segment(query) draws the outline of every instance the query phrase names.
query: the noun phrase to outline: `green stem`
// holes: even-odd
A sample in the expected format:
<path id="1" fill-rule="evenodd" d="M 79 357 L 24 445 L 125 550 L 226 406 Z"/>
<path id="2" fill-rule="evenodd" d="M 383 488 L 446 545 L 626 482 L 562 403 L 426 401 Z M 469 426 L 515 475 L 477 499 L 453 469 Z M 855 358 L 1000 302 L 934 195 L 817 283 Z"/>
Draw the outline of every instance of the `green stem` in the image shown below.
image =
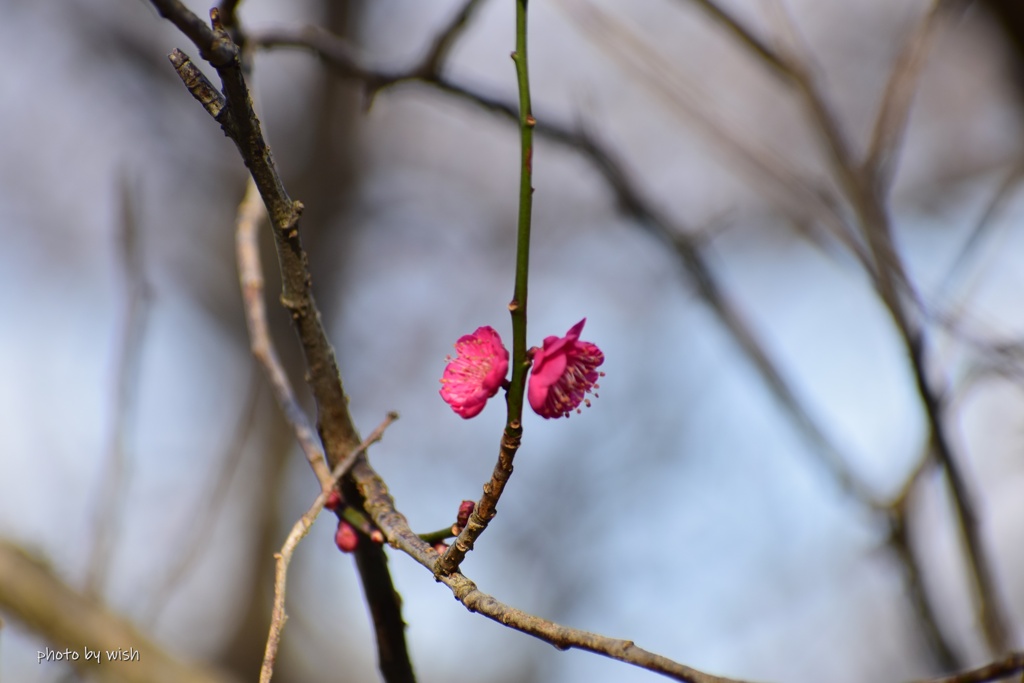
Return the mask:
<path id="1" fill-rule="evenodd" d="M 452 544 L 438 560 L 434 569 L 436 576 L 448 576 L 457 571 L 461 562 L 496 514 L 496 506 L 513 469 L 513 459 L 519 447 L 522 431 L 522 416 L 527 372 L 530 364 L 527 352 L 527 300 L 530 238 L 532 214 L 532 177 L 533 129 L 536 123 L 531 112 L 527 52 L 527 0 L 516 0 L 516 49 L 512 56 L 516 68 L 520 103 L 519 119 L 521 138 L 521 168 L 515 280 L 513 298 L 509 305 L 513 330 L 512 375 L 507 393 L 507 420 L 501 440 L 498 459 L 489 481 L 484 485 L 483 494 L 469 518 L 466 526 Z"/>
<path id="2" fill-rule="evenodd" d="M 506 434 L 511 437 L 520 433 L 527 370 L 529 366 L 527 355 L 527 305 L 533 189 L 532 180 L 533 130 L 536 122 L 532 115 L 529 81 L 527 46 L 527 0 L 516 0 L 516 51 L 511 55 L 516 66 L 519 96 L 519 121 L 521 140 L 521 166 L 514 294 L 509 306 L 513 330 L 512 375 L 508 395 L 508 411 Z"/>
<path id="3" fill-rule="evenodd" d="M 452 531 L 452 527 L 449 527 L 435 531 L 426 533 L 418 534 L 418 536 L 422 541 L 431 545 L 441 542 L 453 537 Z"/>

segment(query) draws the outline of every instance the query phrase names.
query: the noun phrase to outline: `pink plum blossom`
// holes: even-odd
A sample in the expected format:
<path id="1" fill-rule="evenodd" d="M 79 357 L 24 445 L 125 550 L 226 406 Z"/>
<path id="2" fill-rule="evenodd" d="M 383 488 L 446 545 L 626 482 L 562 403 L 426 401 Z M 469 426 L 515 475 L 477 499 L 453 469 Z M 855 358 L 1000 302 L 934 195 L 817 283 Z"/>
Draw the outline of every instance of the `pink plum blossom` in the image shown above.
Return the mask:
<path id="1" fill-rule="evenodd" d="M 568 417 L 573 410 L 579 411 L 580 403 L 591 404 L 585 395 L 598 387 L 597 380 L 605 373 L 595 370 L 604 362 L 604 355 L 597 346 L 589 342 L 579 341 L 579 335 L 585 324 L 585 318 L 570 329 L 564 337 L 549 336 L 544 340 L 542 348 L 533 350 L 533 362 L 528 388 L 528 400 L 534 411 L 545 418 Z"/>
<path id="2" fill-rule="evenodd" d="M 503 345 L 497 332 L 489 326 L 482 326 L 470 335 L 465 335 L 456 342 L 457 357 L 453 359 L 449 356 L 447 366 L 440 381 L 443 385 L 440 394 L 458 415 L 468 419 L 480 413 L 488 400 L 495 395 L 504 382 L 508 369 L 509 354 Z"/>

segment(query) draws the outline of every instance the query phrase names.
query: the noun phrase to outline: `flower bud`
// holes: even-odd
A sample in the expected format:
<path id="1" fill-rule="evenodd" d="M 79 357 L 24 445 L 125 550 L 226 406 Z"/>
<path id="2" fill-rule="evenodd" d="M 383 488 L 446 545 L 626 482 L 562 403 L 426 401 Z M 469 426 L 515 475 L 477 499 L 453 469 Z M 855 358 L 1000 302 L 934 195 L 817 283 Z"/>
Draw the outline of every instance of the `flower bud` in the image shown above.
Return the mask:
<path id="1" fill-rule="evenodd" d="M 344 553 L 351 553 L 357 548 L 359 539 L 358 535 L 352 525 L 343 519 L 339 521 L 335 537 L 335 542 L 340 551 Z"/>
<path id="2" fill-rule="evenodd" d="M 328 494 L 324 504 L 324 508 L 333 511 L 338 510 L 342 504 L 342 500 L 340 494 L 337 489 L 332 489 Z"/>
<path id="3" fill-rule="evenodd" d="M 469 500 L 463 500 L 460 505 L 458 512 L 456 526 L 463 528 L 467 526 L 469 518 L 475 508 L 475 501 Z"/>

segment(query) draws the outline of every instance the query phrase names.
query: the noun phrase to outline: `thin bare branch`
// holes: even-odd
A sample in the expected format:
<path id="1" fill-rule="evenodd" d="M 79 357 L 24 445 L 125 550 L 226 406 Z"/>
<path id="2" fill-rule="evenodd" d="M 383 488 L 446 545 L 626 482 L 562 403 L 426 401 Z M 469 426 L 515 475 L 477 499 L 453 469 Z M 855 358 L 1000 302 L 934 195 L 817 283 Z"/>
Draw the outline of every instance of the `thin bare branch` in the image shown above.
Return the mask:
<path id="1" fill-rule="evenodd" d="M 970 233 L 964 242 L 955 259 L 944 276 L 934 296 L 941 302 L 945 295 L 958 280 L 965 267 L 997 224 L 996 219 L 1019 190 L 1024 179 L 1024 162 L 1018 162 L 1011 167 L 984 208 Z M 958 307 L 963 308 L 965 303 L 962 297 Z"/>
<path id="2" fill-rule="evenodd" d="M 149 0 L 161 16 L 175 25 L 200 51 L 200 56 L 216 68 L 228 67 L 237 57 L 237 47 L 224 35 L 219 35 L 201 18 L 192 12 L 179 0 Z"/>
<path id="3" fill-rule="evenodd" d="M 287 570 L 299 542 L 306 536 L 322 510 L 330 493 L 360 455 L 364 454 L 369 447 L 380 440 L 388 426 L 398 418 L 397 413 L 390 412 L 385 419 L 358 448 L 354 450 L 330 472 L 328 482 L 311 506 L 293 526 L 284 543 L 280 552 L 275 554 L 276 568 L 274 585 L 275 589 L 271 624 L 260 674 L 260 683 L 269 683 L 272 678 L 281 636 L 287 617 L 285 610 L 285 599 L 287 583 Z"/>
<path id="4" fill-rule="evenodd" d="M 890 534 L 887 540 L 889 549 L 900 563 L 910 602 L 920 627 L 920 634 L 935 665 L 942 671 L 952 671 L 963 668 L 965 664 L 944 633 L 932 597 L 927 591 L 923 575 L 926 564 L 914 545 L 911 524 L 911 498 L 925 479 L 924 475 L 937 466 L 934 444 L 928 437 L 914 468 L 907 477 L 900 490 L 889 504 L 889 518 Z"/>
<path id="5" fill-rule="evenodd" d="M 873 178 L 866 177 L 864 170 L 856 165 L 841 126 L 813 74 L 810 59 L 775 53 L 778 59 L 765 62 L 780 74 L 790 79 L 804 98 L 809 115 L 827 150 L 832 169 L 852 208 L 869 251 L 870 261 L 861 259 L 873 281 L 880 298 L 890 313 L 908 356 L 938 459 L 947 475 L 971 573 L 979 616 L 990 649 L 994 655 L 1007 652 L 1012 642 L 1010 621 L 998 593 L 997 583 L 989 554 L 983 542 L 973 500 L 950 441 L 943 413 L 941 391 L 932 386 L 926 362 L 926 337 L 919 313 L 923 306 L 913 287 L 894 243 L 889 215 Z M 910 104 L 892 103 L 878 134 L 892 144 L 898 144 L 899 135 L 893 135 L 905 117 L 902 108 Z M 897 72 L 893 88 L 901 88 L 904 75 Z M 713 0 L 692 0 L 706 8 Z M 751 49 L 757 57 L 762 58 L 761 50 Z M 751 46 L 751 40 L 742 40 L 741 45 Z"/>
<path id="6" fill-rule="evenodd" d="M 287 29 L 268 29 L 250 33 L 248 37 L 252 44 L 258 46 L 299 47 L 310 48 L 335 70 L 362 83 L 369 102 L 382 90 L 403 82 L 417 80 L 429 82 L 441 78 L 447 58 L 453 46 L 469 25 L 475 13 L 483 5 L 483 0 L 466 0 L 460 10 L 454 14 L 448 25 L 435 36 L 430 47 L 421 59 L 411 66 L 400 70 L 369 69 L 361 66 L 345 42 L 322 28 L 312 25 L 304 27 L 297 32 Z"/>
<path id="7" fill-rule="evenodd" d="M 422 77 L 429 78 L 440 75 L 450 50 L 469 24 L 473 15 L 482 4 L 482 0 L 465 0 L 461 10 L 455 13 L 447 26 L 435 36 L 431 46 L 421 63 L 415 70 Z"/>
<path id="8" fill-rule="evenodd" d="M 869 262 L 864 246 L 849 224 L 845 212 L 838 210 L 840 203 L 832 199 L 833 189 L 796 171 L 775 151 L 756 141 L 744 138 L 736 128 L 728 126 L 721 112 L 712 110 L 707 97 L 641 35 L 595 4 L 584 0 L 559 0 L 555 5 L 566 10 L 584 35 L 632 74 L 635 79 L 667 105 L 669 111 L 687 123 L 694 125 L 730 157 L 740 164 L 739 168 L 759 182 L 755 188 L 766 194 L 767 198 L 797 216 L 814 218 L 830 228 L 830 233 L 867 267 Z M 776 55 L 748 32 L 750 43 Z M 792 73 L 782 73 L 789 79 L 796 79 Z"/>
<path id="9" fill-rule="evenodd" d="M 771 66 L 779 74 L 792 79 L 794 75 L 790 70 L 789 66 L 782 56 L 774 49 L 740 22 L 731 14 L 727 12 L 713 0 L 683 0 L 689 4 L 696 5 L 706 12 L 709 16 L 727 29 L 739 41 L 744 44 L 749 50 Z"/>
<path id="10" fill-rule="evenodd" d="M 300 446 L 323 489 L 328 490 L 330 486 L 330 473 L 316 436 L 295 396 L 290 382 L 279 359 L 269 331 L 264 300 L 262 266 L 260 260 L 258 240 L 258 230 L 260 223 L 266 219 L 266 211 L 254 183 L 250 180 L 238 213 L 236 229 L 236 252 L 243 302 L 253 355 L 263 367 L 282 413 L 295 435 Z"/>
<path id="11" fill-rule="evenodd" d="M 972 584 L 975 592 L 979 619 L 989 647 L 993 655 L 1000 655 L 1009 651 L 1013 641 L 1012 623 L 1005 611 L 1005 604 L 999 594 L 998 583 L 990 554 L 982 538 L 982 530 L 972 494 L 967 483 L 961 464 L 952 449 L 945 422 L 943 400 L 929 383 L 924 355 L 924 341 L 921 335 L 914 336 L 904 333 L 918 390 L 923 403 L 936 450 L 936 456 L 945 470 L 950 487 L 958 524 L 965 546 Z"/>
<path id="12" fill-rule="evenodd" d="M 901 148 L 919 78 L 948 9 L 955 4 L 946 0 L 934 0 L 931 7 L 906 40 L 889 78 L 875 122 L 867 155 L 863 165 L 863 174 L 872 180 L 878 196 L 885 197 L 892 185 L 898 155 Z"/>

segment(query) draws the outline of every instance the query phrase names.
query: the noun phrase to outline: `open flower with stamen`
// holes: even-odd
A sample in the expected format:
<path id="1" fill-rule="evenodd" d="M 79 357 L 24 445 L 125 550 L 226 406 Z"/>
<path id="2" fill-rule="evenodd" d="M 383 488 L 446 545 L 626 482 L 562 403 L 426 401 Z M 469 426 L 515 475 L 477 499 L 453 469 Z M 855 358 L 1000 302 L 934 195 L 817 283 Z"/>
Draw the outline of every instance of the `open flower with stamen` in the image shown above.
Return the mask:
<path id="1" fill-rule="evenodd" d="M 544 340 L 542 348 L 533 350 L 533 362 L 528 388 L 528 400 L 534 411 L 545 418 L 568 417 L 572 411 L 581 412 L 579 407 L 582 402 L 589 407 L 590 402 L 586 395 L 599 387 L 597 379 L 605 374 L 595 369 L 604 362 L 604 355 L 596 345 L 578 339 L 585 323 L 585 318 L 570 329 L 564 337 L 549 336 Z"/>
<path id="2" fill-rule="evenodd" d="M 480 413 L 488 400 L 495 395 L 504 382 L 508 369 L 509 354 L 503 345 L 497 332 L 489 326 L 482 326 L 471 335 L 465 335 L 456 342 L 457 357 L 453 359 L 449 356 L 447 366 L 440 381 L 443 385 L 440 394 L 458 415 L 468 419 Z"/>

